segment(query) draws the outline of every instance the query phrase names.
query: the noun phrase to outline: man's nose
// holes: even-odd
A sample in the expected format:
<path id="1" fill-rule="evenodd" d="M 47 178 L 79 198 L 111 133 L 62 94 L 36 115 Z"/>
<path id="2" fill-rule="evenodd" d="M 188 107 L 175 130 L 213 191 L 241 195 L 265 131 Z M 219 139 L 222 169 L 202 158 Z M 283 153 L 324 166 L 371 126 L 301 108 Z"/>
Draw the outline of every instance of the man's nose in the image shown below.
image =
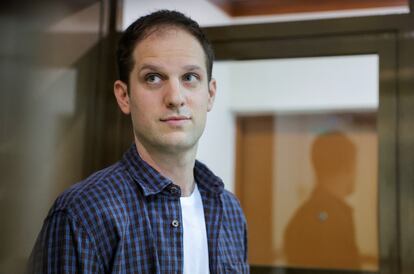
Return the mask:
<path id="1" fill-rule="evenodd" d="M 177 79 L 170 79 L 166 88 L 165 94 L 164 98 L 166 106 L 170 108 L 177 108 L 182 107 L 185 103 L 185 97 L 183 93 L 184 91 L 182 86 L 179 80 Z"/>

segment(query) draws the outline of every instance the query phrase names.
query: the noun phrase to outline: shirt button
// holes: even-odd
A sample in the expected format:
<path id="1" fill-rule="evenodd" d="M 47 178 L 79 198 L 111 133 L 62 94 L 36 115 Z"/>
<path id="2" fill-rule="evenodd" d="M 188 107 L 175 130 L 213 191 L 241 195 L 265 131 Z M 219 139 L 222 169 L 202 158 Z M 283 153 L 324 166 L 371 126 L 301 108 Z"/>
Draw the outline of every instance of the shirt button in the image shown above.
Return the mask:
<path id="1" fill-rule="evenodd" d="M 176 228 L 179 227 L 179 221 L 177 220 L 173 220 L 171 224 L 172 226 Z"/>
<path id="2" fill-rule="evenodd" d="M 170 193 L 174 195 L 179 193 L 180 191 L 178 187 L 176 186 L 171 186 L 169 190 L 170 190 Z"/>

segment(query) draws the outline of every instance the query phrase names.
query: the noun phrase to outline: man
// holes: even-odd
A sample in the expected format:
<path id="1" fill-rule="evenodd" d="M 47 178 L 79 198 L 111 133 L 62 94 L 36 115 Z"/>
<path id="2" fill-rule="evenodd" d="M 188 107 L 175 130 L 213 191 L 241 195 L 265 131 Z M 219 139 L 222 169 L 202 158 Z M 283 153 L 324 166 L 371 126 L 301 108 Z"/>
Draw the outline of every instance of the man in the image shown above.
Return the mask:
<path id="1" fill-rule="evenodd" d="M 162 10 L 140 18 L 124 32 L 119 42 L 117 57 L 120 78 L 114 84 L 115 97 L 122 112 L 131 116 L 135 142 L 118 163 L 98 172 L 67 190 L 58 198 L 47 216 L 31 257 L 32 272 L 37 273 L 248 273 L 247 254 L 246 223 L 237 199 L 223 188 L 223 183 L 203 164 L 195 160 L 198 141 L 204 129 L 207 113 L 212 108 L 216 92 L 216 81 L 211 78 L 213 57 L 211 46 L 196 22 L 178 12 Z"/>

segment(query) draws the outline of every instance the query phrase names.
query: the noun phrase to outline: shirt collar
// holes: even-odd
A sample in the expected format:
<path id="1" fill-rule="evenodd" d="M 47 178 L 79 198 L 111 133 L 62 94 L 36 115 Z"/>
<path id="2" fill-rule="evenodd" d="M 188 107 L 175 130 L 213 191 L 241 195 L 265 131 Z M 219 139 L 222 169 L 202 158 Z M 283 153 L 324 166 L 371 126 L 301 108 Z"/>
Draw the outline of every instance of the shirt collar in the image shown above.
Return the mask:
<path id="1" fill-rule="evenodd" d="M 173 183 L 170 179 L 166 178 L 141 158 L 138 152 L 135 143 L 124 153 L 122 161 L 125 166 L 134 179 L 141 187 L 145 196 L 154 195 L 162 192 L 165 188 Z M 196 160 L 194 170 L 195 179 L 198 184 L 199 190 L 202 193 L 220 194 L 224 190 L 224 185 L 221 179 L 218 177 L 202 163 Z"/>
<path id="2" fill-rule="evenodd" d="M 201 161 L 196 160 L 194 170 L 194 176 L 199 188 L 200 193 L 206 193 L 217 194 L 217 195 L 222 193 L 224 189 L 224 185 L 221 179 L 212 172 L 207 166 L 200 162 Z"/>

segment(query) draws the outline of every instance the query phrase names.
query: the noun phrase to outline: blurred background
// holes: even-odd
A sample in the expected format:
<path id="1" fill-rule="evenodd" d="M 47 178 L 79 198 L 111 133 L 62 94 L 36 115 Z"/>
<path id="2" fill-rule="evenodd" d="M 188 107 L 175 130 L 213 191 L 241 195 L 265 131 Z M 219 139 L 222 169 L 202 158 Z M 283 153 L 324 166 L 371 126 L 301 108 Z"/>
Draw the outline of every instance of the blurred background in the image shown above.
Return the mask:
<path id="1" fill-rule="evenodd" d="M 116 42 L 121 32 L 138 17 L 158 9 L 173 9 L 181 11 L 198 21 L 212 41 L 216 54 L 213 76 L 218 81 L 218 95 L 200 143 L 198 157 L 223 179 L 227 188 L 238 196 L 247 217 L 249 228 L 249 259 L 252 273 L 365 273 L 414 274 L 414 239 L 411 232 L 414 222 L 414 72 L 414 0 L 296 0 L 292 1 L 280 0 L 112 0 L 43 0 L 2 3 L 0 7 L 0 239 L 0 273 L 22 273 L 48 210 L 60 192 L 94 172 L 117 161 L 132 141 L 130 121 L 118 111 L 112 92 L 113 82 L 116 78 L 115 54 Z"/>

